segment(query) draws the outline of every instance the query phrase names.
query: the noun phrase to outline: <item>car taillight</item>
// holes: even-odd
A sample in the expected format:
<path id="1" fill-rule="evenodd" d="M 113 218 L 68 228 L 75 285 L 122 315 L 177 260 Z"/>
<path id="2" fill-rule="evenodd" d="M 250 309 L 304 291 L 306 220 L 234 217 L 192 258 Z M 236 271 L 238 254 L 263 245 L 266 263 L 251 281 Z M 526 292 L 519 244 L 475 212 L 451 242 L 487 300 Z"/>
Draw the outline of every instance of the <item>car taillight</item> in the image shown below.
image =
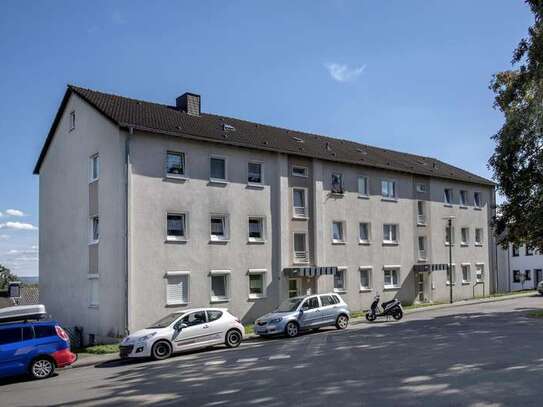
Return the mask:
<path id="1" fill-rule="evenodd" d="M 59 326 L 57 325 L 56 324 L 55 329 L 56 333 L 59 338 L 63 339 L 63 340 L 68 342 L 69 340 L 69 338 L 65 331 Z"/>

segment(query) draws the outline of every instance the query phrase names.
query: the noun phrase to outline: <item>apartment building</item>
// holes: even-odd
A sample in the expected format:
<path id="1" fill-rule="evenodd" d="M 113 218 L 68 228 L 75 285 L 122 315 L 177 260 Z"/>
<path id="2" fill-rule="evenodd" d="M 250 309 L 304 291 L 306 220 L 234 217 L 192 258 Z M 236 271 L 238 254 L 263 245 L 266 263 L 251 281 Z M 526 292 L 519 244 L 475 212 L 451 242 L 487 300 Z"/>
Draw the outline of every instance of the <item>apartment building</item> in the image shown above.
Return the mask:
<path id="1" fill-rule="evenodd" d="M 510 245 L 505 249 L 498 245 L 497 263 L 498 267 L 498 274 L 497 278 L 499 291 L 504 292 L 518 291 L 528 289 L 535 289 L 539 282 L 543 280 L 543 253 L 527 245 L 518 246 Z"/>
<path id="2" fill-rule="evenodd" d="M 272 309 L 289 296 L 336 290 L 354 310 L 367 308 L 377 292 L 386 300 L 397 296 L 403 301 L 448 301 L 450 283 L 456 300 L 494 291 L 495 251 L 489 224 L 495 205 L 494 185 L 490 181 L 432 158 L 402 153 L 348 141 L 269 126 L 202 112 L 200 96 L 187 92 L 169 106 L 68 86 L 35 168 L 40 184 L 40 267 L 41 298 L 52 314 L 67 326 L 79 325 L 98 339 L 117 336 L 142 327 L 172 311 L 199 306 L 218 306 L 227 308 L 247 322 Z M 448 278 L 449 248 L 453 255 L 452 282 Z M 451 231 L 446 226 L 449 217 L 454 217 Z"/>

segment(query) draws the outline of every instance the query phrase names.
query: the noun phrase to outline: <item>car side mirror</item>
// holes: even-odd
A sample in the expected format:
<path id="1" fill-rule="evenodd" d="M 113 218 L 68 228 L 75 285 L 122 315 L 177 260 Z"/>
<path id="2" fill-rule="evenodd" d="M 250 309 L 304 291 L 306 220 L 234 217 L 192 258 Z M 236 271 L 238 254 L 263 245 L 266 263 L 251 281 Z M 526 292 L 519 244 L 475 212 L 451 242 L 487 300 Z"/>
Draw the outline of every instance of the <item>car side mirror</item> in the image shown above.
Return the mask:
<path id="1" fill-rule="evenodd" d="M 174 329 L 179 332 L 188 327 L 188 325 L 184 323 L 179 323 L 175 325 Z"/>
<path id="2" fill-rule="evenodd" d="M 304 313 L 304 309 L 302 307 L 299 312 L 299 313 L 301 317 Z"/>

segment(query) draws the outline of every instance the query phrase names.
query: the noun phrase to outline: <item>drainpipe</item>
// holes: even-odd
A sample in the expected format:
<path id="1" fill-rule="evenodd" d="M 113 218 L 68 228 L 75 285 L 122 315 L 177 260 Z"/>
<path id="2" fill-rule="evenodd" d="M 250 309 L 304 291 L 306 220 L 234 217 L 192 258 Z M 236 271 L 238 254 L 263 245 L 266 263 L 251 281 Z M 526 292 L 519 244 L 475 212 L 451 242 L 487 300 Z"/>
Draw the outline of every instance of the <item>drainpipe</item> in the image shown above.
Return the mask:
<path id="1" fill-rule="evenodd" d="M 129 294 L 130 274 L 130 257 L 129 232 L 130 228 L 129 226 L 130 218 L 129 214 L 130 206 L 130 191 L 129 184 L 130 178 L 129 174 L 130 152 L 130 140 L 133 133 L 133 126 L 128 126 L 128 134 L 125 143 L 125 217 L 125 282 L 125 334 L 129 335 L 129 325 L 130 321 L 129 314 L 129 302 L 130 298 Z"/>

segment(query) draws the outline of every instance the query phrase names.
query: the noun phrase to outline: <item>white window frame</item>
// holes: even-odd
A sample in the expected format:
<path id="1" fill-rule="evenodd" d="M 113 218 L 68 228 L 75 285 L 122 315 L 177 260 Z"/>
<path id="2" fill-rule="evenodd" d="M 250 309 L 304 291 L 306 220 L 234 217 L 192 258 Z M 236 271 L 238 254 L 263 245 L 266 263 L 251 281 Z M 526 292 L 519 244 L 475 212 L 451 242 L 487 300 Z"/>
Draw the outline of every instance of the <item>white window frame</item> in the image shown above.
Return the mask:
<path id="1" fill-rule="evenodd" d="M 190 303 L 190 271 L 169 271 L 165 273 L 166 287 L 166 305 L 169 306 L 182 305 L 186 305 Z M 186 297 L 183 302 L 183 299 L 175 300 L 171 300 L 168 296 L 168 288 L 171 279 L 172 280 L 176 278 L 186 278 L 185 284 L 186 290 Z"/>
<path id="2" fill-rule="evenodd" d="M 100 237 L 100 219 L 99 215 L 94 215 L 89 217 L 89 244 L 95 244 L 99 243 Z M 98 219 L 98 236 L 95 240 L 94 235 L 95 237 L 94 229 L 94 219 Z"/>
<path id="3" fill-rule="evenodd" d="M 426 236 L 420 235 L 418 236 L 417 237 L 417 252 L 419 261 L 423 261 L 427 260 L 427 256 L 428 252 L 427 244 L 428 240 Z M 420 239 L 423 239 L 424 243 L 424 247 L 421 251 L 420 246 Z"/>
<path id="4" fill-rule="evenodd" d="M 89 282 L 88 303 L 88 307 L 91 308 L 98 308 L 99 306 L 99 274 L 88 274 L 87 277 Z M 96 295 L 94 299 L 94 294 Z"/>
<path id="5" fill-rule="evenodd" d="M 426 221 L 426 201 L 422 200 L 417 200 L 417 225 L 421 226 L 425 226 L 427 224 Z M 419 212 L 422 207 L 422 213 Z"/>
<path id="6" fill-rule="evenodd" d="M 249 269 L 247 274 L 248 278 L 248 298 L 251 299 L 259 299 L 266 298 L 267 296 L 266 283 L 267 285 L 267 269 Z M 250 281 L 250 276 L 252 275 L 260 275 L 262 278 L 262 294 L 252 294 L 251 292 Z"/>
<path id="7" fill-rule="evenodd" d="M 225 156 L 213 154 L 209 156 L 209 181 L 213 183 L 217 183 L 224 184 L 228 183 L 228 160 L 226 156 Z M 224 162 L 224 179 L 212 177 L 211 170 L 211 163 L 212 159 L 223 160 Z"/>
<path id="8" fill-rule="evenodd" d="M 452 271 L 451 276 L 453 281 L 452 284 L 454 287 L 456 284 L 457 279 L 456 272 L 456 264 L 454 263 L 452 263 Z M 449 265 L 447 263 L 446 275 L 447 281 L 446 279 L 446 284 L 447 286 L 451 285 L 451 282 L 449 280 L 449 276 L 448 269 Z"/>
<path id="9" fill-rule="evenodd" d="M 373 287 L 373 270 L 372 266 L 360 266 L 359 269 L 359 292 L 367 292 L 372 291 Z M 361 280 L 362 272 L 367 272 L 368 274 L 368 284 L 370 284 L 366 287 L 362 286 Z"/>
<path id="10" fill-rule="evenodd" d="M 475 232 L 474 237 L 475 246 L 483 246 L 484 236 L 484 229 L 482 228 L 475 228 Z M 477 232 L 480 231 L 480 239 L 478 242 L 477 237 Z"/>
<path id="11" fill-rule="evenodd" d="M 334 286 L 333 291 L 336 293 L 343 293 L 347 292 L 347 267 L 345 266 L 339 266 L 338 268 L 337 266 L 337 271 L 342 273 L 342 275 L 343 287 L 335 287 L 335 283 L 336 279 L 334 274 L 333 278 L 333 282 Z"/>
<path id="12" fill-rule="evenodd" d="M 449 228 L 449 226 L 445 226 L 444 238 L 444 242 L 446 246 L 452 245 L 453 247 L 455 244 L 455 227 L 453 226 L 450 227 L 450 242 L 449 239 L 449 233 L 447 233 L 447 231 Z"/>
<path id="13" fill-rule="evenodd" d="M 187 178 L 187 155 L 184 151 L 167 150 L 166 152 L 164 168 L 166 178 L 171 178 L 175 179 L 186 180 Z M 183 158 L 183 173 L 181 174 L 174 174 L 168 173 L 168 166 L 167 168 L 168 160 L 168 155 L 181 155 Z"/>
<path id="14" fill-rule="evenodd" d="M 262 187 L 264 184 L 264 163 L 263 161 L 255 160 L 249 160 L 247 164 L 247 184 L 250 186 Z M 260 165 L 260 182 L 249 181 L 249 165 L 251 164 L 255 164 Z"/>
<path id="15" fill-rule="evenodd" d="M 209 215 L 209 231 L 210 241 L 213 242 L 227 242 L 231 239 L 230 238 L 229 215 L 225 214 L 220 214 L 214 213 Z M 223 224 L 224 236 L 223 238 L 219 238 L 215 237 L 212 233 L 212 221 L 211 223 L 212 218 L 223 218 Z"/>
<path id="16" fill-rule="evenodd" d="M 266 217 L 264 216 L 260 216 L 256 215 L 254 216 L 250 216 L 247 218 L 248 236 L 247 234 L 248 242 L 253 243 L 264 243 L 266 240 Z M 261 237 L 259 238 L 255 238 L 250 236 L 250 221 L 254 219 L 259 219 L 261 224 Z"/>
<path id="17" fill-rule="evenodd" d="M 170 211 L 166 213 L 166 232 L 165 230 L 166 237 L 166 241 L 169 242 L 182 242 L 188 240 L 188 216 L 186 212 L 171 211 L 170 213 Z M 168 218 L 170 215 L 175 216 L 183 216 L 184 223 L 183 228 L 184 233 L 183 236 L 179 236 L 171 235 L 168 234 Z"/>
<path id="18" fill-rule="evenodd" d="M 369 245 L 371 242 L 372 233 L 371 232 L 371 223 L 369 222 L 363 221 L 365 222 L 359 222 L 358 234 L 358 238 L 359 244 L 365 245 Z M 361 226 L 362 224 L 366 224 L 367 226 L 367 239 L 361 239 Z"/>
<path id="19" fill-rule="evenodd" d="M 467 207 L 469 203 L 468 200 L 469 200 L 468 195 L 468 191 L 466 190 L 460 190 L 459 193 L 460 207 L 465 208 Z"/>
<path id="20" fill-rule="evenodd" d="M 482 282 L 484 281 L 485 273 L 485 264 L 483 263 L 475 263 L 475 277 L 477 282 Z M 481 271 L 481 273 L 479 273 L 479 268 Z M 481 277 L 483 278 L 479 278 L 479 274 Z"/>
<path id="21" fill-rule="evenodd" d="M 461 263 L 462 279 L 462 284 L 470 284 L 472 279 L 471 274 L 471 264 L 469 263 Z M 467 279 L 465 279 L 464 271 L 467 267 Z"/>
<path id="22" fill-rule="evenodd" d="M 76 114 L 75 110 L 72 110 L 69 114 L 69 131 L 71 131 L 75 129 L 76 125 Z"/>
<path id="23" fill-rule="evenodd" d="M 454 201 L 454 192 L 452 188 L 444 188 L 443 196 L 443 200 L 444 204 L 448 206 L 452 206 Z M 447 191 L 450 191 L 450 201 L 447 197 Z"/>
<path id="24" fill-rule="evenodd" d="M 294 165 L 292 165 L 291 170 L 291 175 L 295 177 L 307 178 L 308 176 L 308 168 L 304 166 Z M 304 169 L 303 174 L 298 174 L 294 172 L 296 167 L 296 169 Z"/>
<path id="25" fill-rule="evenodd" d="M 346 223 L 347 222 L 343 221 L 336 220 L 332 222 L 331 237 L 332 244 L 345 244 L 346 242 Z M 334 239 L 334 225 L 337 225 L 335 224 L 339 224 L 341 228 L 341 234 L 340 239 Z"/>
<path id="26" fill-rule="evenodd" d="M 369 198 L 370 194 L 370 181 L 368 176 L 364 175 L 359 175 L 357 179 L 357 183 L 358 195 L 359 198 Z M 365 187 L 365 192 L 361 192 L 361 188 L 360 188 L 362 179 L 363 180 Z"/>
<path id="27" fill-rule="evenodd" d="M 383 224 L 383 244 L 388 245 L 398 245 L 399 243 L 400 236 L 399 235 L 399 224 L 388 223 L 384 223 L 386 224 Z M 396 240 L 387 239 L 388 235 L 387 237 L 385 233 L 385 227 L 388 226 L 394 226 L 395 228 Z"/>
<path id="28" fill-rule="evenodd" d="M 480 192 L 479 191 L 475 191 L 473 195 L 474 195 L 473 206 L 474 204 L 474 209 L 481 209 L 482 207 L 482 197 Z M 478 197 L 478 199 L 475 198 Z M 478 200 L 479 202 L 476 201 Z"/>
<path id="29" fill-rule="evenodd" d="M 293 251 L 293 264 L 308 264 L 309 262 L 308 240 L 308 237 L 306 232 L 293 232 L 293 247 L 292 245 Z M 295 237 L 297 234 L 304 235 L 304 244 L 305 250 L 304 252 L 305 254 L 303 259 L 297 256 L 296 254 L 297 252 L 301 253 L 300 251 L 296 251 L 295 241 Z"/>
<path id="30" fill-rule="evenodd" d="M 230 301 L 231 297 L 230 280 L 231 270 L 211 270 L 210 273 L 209 283 L 210 301 L 212 303 L 222 302 L 226 302 Z M 225 280 L 225 296 L 213 296 L 212 282 L 213 278 L 218 276 L 224 276 Z"/>
<path id="31" fill-rule="evenodd" d="M 461 230 L 461 243 L 460 241 L 461 246 L 468 246 L 470 241 L 470 228 L 468 227 L 462 227 Z M 464 241 L 463 231 L 466 230 L 467 230 L 467 236 L 466 234 L 467 239 L 465 240 Z"/>
<path id="32" fill-rule="evenodd" d="M 398 265 L 385 265 L 383 268 L 383 286 L 385 290 L 395 290 L 400 288 L 401 286 L 401 267 Z M 388 271 L 395 271 L 397 275 L 397 284 L 390 284 L 386 284 L 386 280 L 385 276 Z M 392 283 L 394 279 L 392 275 L 391 274 Z"/>
<path id="33" fill-rule="evenodd" d="M 307 188 L 299 187 L 293 187 L 292 190 L 292 209 L 293 213 L 292 217 L 296 219 L 307 219 L 308 217 L 308 190 Z M 302 207 L 297 207 L 295 206 L 295 202 L 294 195 L 296 190 L 300 190 L 303 191 L 304 197 L 303 202 L 304 200 L 303 215 L 298 215 L 296 210 L 298 209 L 302 209 Z"/>
<path id="34" fill-rule="evenodd" d="M 100 158 L 99 153 L 96 153 L 89 157 L 89 183 L 91 183 L 99 180 L 100 176 Z M 96 161 L 96 174 L 94 174 L 94 164 Z"/>
<path id="35" fill-rule="evenodd" d="M 344 181 L 344 177 L 343 173 L 337 172 L 332 172 L 330 175 L 330 192 L 333 194 L 339 195 L 343 195 L 345 192 Z M 334 192 L 333 187 L 333 180 L 334 176 L 335 176 L 339 177 L 340 181 L 339 190 Z"/>
<path id="36" fill-rule="evenodd" d="M 397 199 L 398 193 L 397 188 L 397 184 L 396 180 L 390 179 L 382 179 L 381 182 L 381 189 L 380 193 L 382 197 L 382 199 L 396 201 Z M 383 187 L 386 182 L 387 186 L 387 195 L 383 195 Z M 393 190 L 393 194 L 391 196 L 390 193 L 390 185 L 392 185 Z"/>

